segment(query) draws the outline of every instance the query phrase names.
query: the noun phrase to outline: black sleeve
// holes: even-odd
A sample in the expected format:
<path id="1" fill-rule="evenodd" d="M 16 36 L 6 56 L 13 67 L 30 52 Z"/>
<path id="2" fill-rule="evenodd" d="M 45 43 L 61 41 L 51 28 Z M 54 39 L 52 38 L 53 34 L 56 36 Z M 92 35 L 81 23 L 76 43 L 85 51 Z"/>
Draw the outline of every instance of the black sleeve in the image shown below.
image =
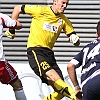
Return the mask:
<path id="1" fill-rule="evenodd" d="M 77 33 L 75 31 L 71 33 L 66 36 L 70 37 L 70 35 L 75 34 Z"/>
<path id="2" fill-rule="evenodd" d="M 24 7 L 25 9 L 25 5 L 22 5 L 21 10 L 23 14 L 25 14 Z"/>

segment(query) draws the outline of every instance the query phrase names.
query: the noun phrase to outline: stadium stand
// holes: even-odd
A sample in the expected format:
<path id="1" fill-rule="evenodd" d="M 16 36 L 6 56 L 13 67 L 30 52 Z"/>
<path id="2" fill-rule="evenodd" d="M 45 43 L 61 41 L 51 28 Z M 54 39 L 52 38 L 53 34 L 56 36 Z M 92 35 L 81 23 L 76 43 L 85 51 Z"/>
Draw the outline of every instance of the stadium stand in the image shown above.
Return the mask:
<path id="1" fill-rule="evenodd" d="M 66 15 L 72 22 L 76 32 L 80 37 L 81 41 L 80 47 L 74 47 L 74 50 L 72 44 L 67 42 L 67 38 L 65 34 L 62 32 L 55 45 L 53 49 L 55 53 L 55 57 L 56 57 L 58 63 L 67 63 L 74 55 L 80 51 L 82 47 L 88 43 L 93 39 L 95 34 L 93 33 L 96 31 L 95 28 L 96 24 L 100 18 L 100 0 L 83 0 L 85 1 L 79 0 L 70 0 L 69 4 L 65 12 Z M 29 27 L 31 20 L 30 16 L 26 15 L 20 15 L 19 19 L 22 23 L 23 25 L 23 29 L 19 30 L 21 31 L 16 31 L 16 35 L 17 35 L 15 39 L 13 40 L 11 40 L 7 38 L 4 36 L 3 39 L 4 49 L 6 56 L 6 58 L 10 61 L 27 61 L 26 50 L 27 39 L 29 32 Z M 6 0 L 1 0 L 0 5 L 0 12 L 2 12 L 11 16 L 11 14 L 13 7 L 17 4 L 26 4 L 24 3 L 33 4 L 46 5 L 50 6 L 52 4 L 52 0 L 39 0 L 35 1 L 29 0 Z M 5 30 L 4 31 L 5 33 Z"/>

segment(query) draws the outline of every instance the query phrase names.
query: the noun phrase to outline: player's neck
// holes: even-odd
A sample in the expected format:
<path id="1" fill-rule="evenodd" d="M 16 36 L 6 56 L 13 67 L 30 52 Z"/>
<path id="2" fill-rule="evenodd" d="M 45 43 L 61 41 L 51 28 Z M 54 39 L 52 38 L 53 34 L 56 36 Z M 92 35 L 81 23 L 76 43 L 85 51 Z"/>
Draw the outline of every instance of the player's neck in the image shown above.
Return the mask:
<path id="1" fill-rule="evenodd" d="M 59 15 L 58 11 L 56 10 L 54 5 L 50 7 L 53 12 L 55 15 Z"/>

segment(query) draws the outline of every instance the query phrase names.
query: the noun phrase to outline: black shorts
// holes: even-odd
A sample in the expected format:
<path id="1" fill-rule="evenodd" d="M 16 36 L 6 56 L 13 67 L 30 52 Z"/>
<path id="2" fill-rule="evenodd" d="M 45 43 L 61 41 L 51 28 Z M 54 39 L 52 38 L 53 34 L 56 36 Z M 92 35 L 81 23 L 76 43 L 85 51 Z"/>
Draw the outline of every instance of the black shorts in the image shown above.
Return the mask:
<path id="1" fill-rule="evenodd" d="M 42 76 L 48 71 L 52 69 L 53 69 L 58 73 L 60 77 L 64 80 L 63 77 L 62 73 L 56 62 L 56 59 L 55 59 L 53 51 L 48 48 L 40 47 L 31 47 L 27 49 L 27 54 L 29 63 L 31 67 L 37 76 L 38 75 L 40 77 L 43 83 L 47 83 L 48 84 L 47 80 Z"/>

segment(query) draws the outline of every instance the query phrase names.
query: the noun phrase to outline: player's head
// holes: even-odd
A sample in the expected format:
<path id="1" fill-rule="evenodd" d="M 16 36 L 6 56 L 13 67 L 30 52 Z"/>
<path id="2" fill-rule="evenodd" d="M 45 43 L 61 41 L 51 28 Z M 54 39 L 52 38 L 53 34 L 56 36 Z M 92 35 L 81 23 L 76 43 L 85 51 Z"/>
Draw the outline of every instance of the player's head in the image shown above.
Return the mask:
<path id="1" fill-rule="evenodd" d="M 55 13 L 60 14 L 58 13 L 63 13 L 66 8 L 68 4 L 69 0 L 53 0 L 53 9 Z"/>
<path id="2" fill-rule="evenodd" d="M 97 30 L 97 37 L 100 37 L 100 20 L 97 24 L 97 28 L 96 26 Z"/>

